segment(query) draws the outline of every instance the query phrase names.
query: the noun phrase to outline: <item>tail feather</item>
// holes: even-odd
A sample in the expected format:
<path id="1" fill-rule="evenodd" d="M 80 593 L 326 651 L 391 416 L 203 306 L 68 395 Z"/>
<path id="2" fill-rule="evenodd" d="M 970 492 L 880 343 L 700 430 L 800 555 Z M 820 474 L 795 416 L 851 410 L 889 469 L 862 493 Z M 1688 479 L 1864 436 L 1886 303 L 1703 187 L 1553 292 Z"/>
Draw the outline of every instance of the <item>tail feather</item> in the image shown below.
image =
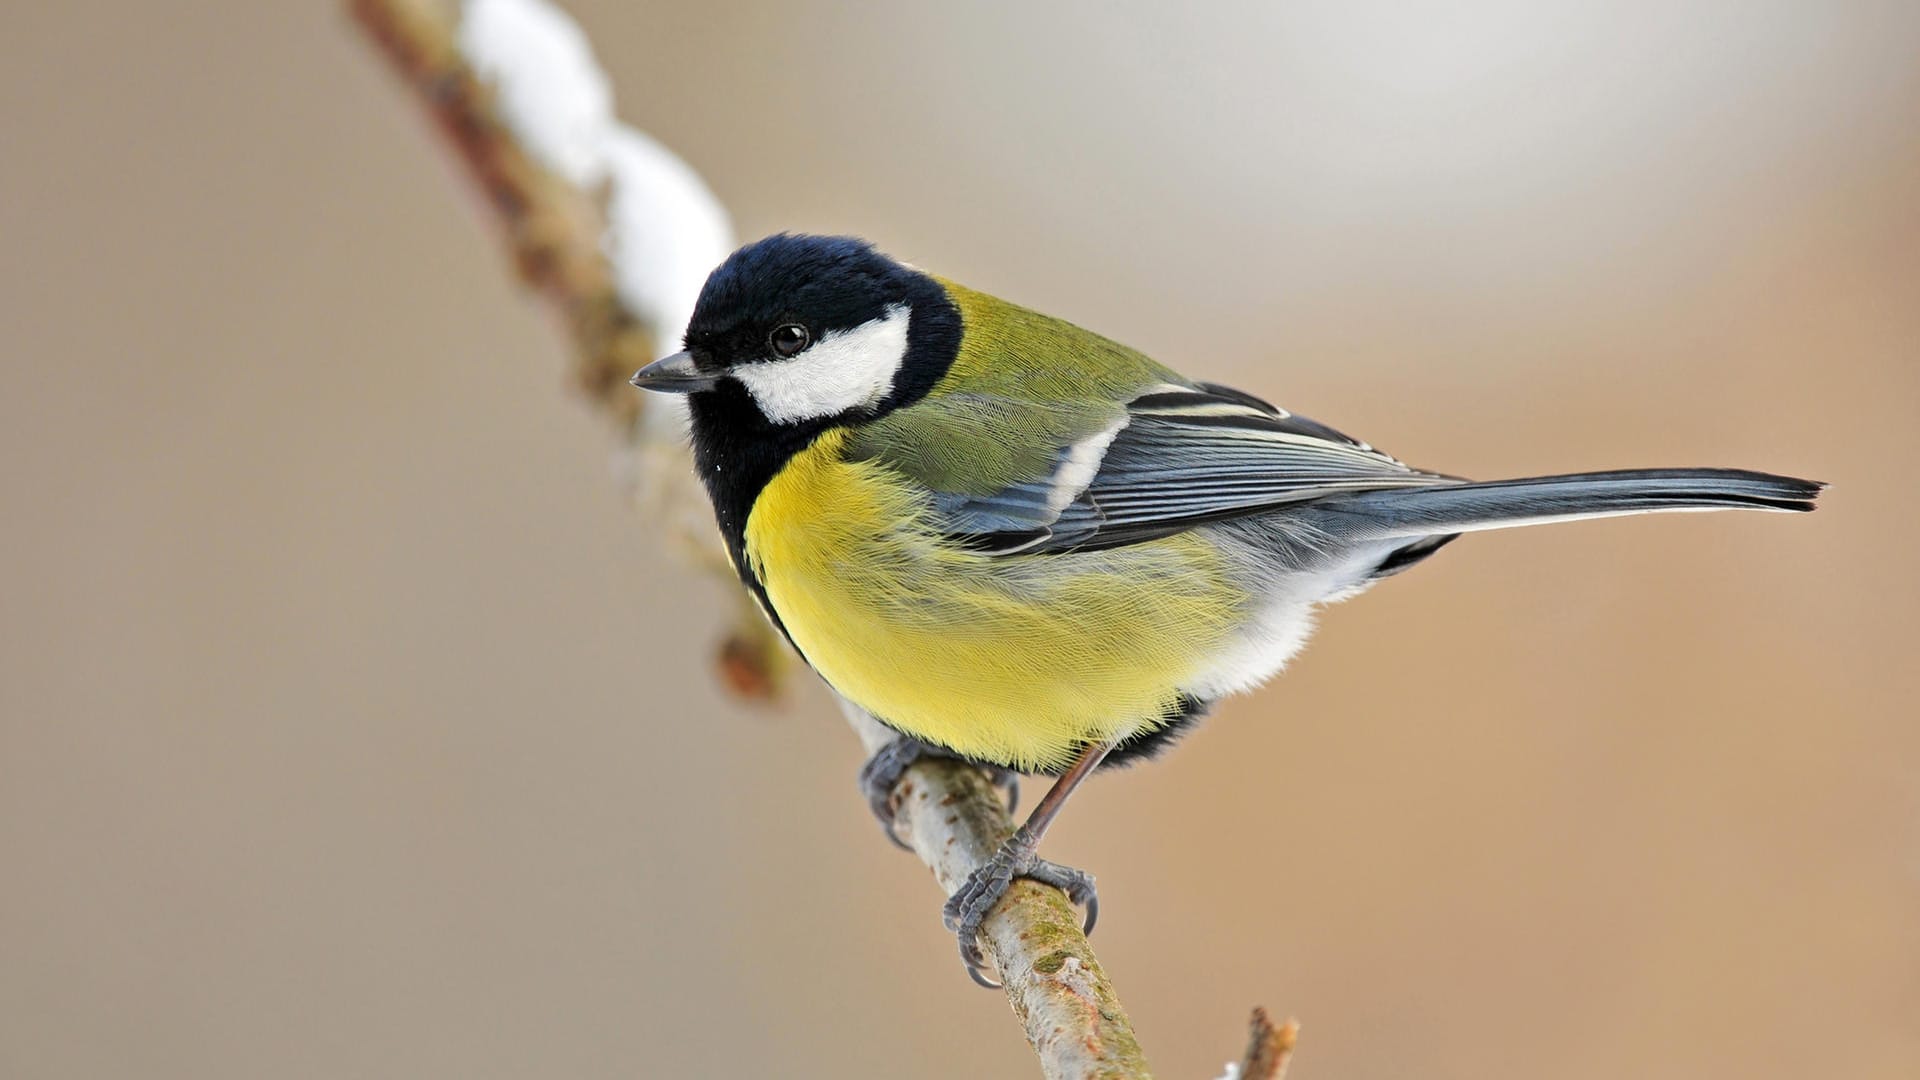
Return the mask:
<path id="1" fill-rule="evenodd" d="M 1373 538 L 1430 536 L 1551 522 L 1655 512 L 1748 509 L 1790 512 L 1811 511 L 1824 484 L 1790 477 L 1733 469 L 1651 469 L 1613 471 L 1370 492 L 1321 501 L 1316 507 L 1335 515 L 1335 527 L 1352 535 Z"/>

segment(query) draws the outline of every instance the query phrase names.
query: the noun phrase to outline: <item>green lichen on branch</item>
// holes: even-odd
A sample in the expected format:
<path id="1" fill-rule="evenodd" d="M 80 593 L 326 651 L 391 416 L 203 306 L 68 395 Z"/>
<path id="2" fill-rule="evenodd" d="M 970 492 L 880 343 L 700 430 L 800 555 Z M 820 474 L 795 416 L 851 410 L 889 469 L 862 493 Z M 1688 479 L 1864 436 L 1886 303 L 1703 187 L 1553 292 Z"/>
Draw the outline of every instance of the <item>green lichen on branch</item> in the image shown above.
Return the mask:
<path id="1" fill-rule="evenodd" d="M 1152 1076 L 1139 1041 L 1111 983 L 1082 931 L 1080 915 L 1058 889 L 1017 878 L 981 928 L 982 944 L 994 961 L 1010 1002 L 1049 1077 L 1135 1078 Z M 1013 824 L 991 783 L 979 769 L 952 761 L 925 758 L 912 767 L 895 792 L 899 826 L 949 895 L 1012 834 Z"/>

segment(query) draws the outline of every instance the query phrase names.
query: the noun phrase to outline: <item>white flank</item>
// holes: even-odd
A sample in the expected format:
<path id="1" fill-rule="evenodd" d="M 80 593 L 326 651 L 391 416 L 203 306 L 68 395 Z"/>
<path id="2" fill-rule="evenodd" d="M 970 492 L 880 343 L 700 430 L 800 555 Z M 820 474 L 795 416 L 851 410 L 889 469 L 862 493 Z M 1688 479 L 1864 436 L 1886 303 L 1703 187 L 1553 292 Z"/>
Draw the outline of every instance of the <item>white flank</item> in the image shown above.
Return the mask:
<path id="1" fill-rule="evenodd" d="M 503 117 L 542 163 L 570 181 L 585 187 L 596 183 L 605 175 L 606 141 L 614 123 L 610 82 L 595 60 L 585 34 L 570 17 L 544 0 L 467 0 L 458 29 L 458 47 L 482 79 L 494 86 Z"/>
<path id="2" fill-rule="evenodd" d="M 1220 550 L 1258 600 L 1259 607 L 1239 629 L 1236 643 L 1212 656 L 1206 668 L 1181 687 L 1184 691 L 1205 700 L 1247 692 L 1279 672 L 1307 641 L 1313 631 L 1317 607 L 1354 596 L 1376 581 L 1369 576 L 1381 560 L 1403 541 L 1391 540 L 1355 543 L 1338 558 L 1317 569 L 1295 569 L 1273 562 L 1269 541 L 1258 537 L 1228 539 L 1237 534 L 1222 532 Z M 1317 550 L 1325 547 L 1316 534 L 1301 530 L 1292 537 L 1294 542 Z M 1327 536 L 1325 544 L 1339 543 Z"/>
<path id="3" fill-rule="evenodd" d="M 1257 616 L 1240 629 L 1238 640 L 1210 660 L 1206 668 L 1180 689 L 1205 701 L 1249 691 L 1276 675 L 1305 644 L 1313 631 L 1315 606 L 1335 592 L 1336 585 L 1317 574 L 1310 580 L 1283 583 L 1263 604 Z"/>
<path id="4" fill-rule="evenodd" d="M 828 333 L 803 352 L 788 359 L 738 365 L 732 372 L 748 389 L 764 416 L 779 424 L 829 417 L 879 403 L 892 389 L 895 375 L 907 355 L 910 308 L 896 304 L 881 317 L 851 329 Z"/>

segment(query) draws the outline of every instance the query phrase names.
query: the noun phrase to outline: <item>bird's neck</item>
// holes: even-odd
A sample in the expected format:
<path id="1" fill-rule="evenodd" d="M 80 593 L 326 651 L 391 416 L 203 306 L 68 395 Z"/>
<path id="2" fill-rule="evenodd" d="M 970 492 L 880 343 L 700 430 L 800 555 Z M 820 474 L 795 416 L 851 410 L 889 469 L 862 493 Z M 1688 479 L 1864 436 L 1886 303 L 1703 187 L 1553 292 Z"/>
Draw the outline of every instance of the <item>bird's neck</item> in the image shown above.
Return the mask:
<path id="1" fill-rule="evenodd" d="M 768 422 L 743 386 L 729 379 L 713 390 L 693 395 L 689 401 L 695 468 L 710 497 L 719 529 L 738 572 L 750 587 L 757 587 L 744 555 L 746 523 L 755 499 L 786 463 L 815 439 L 825 424 L 781 425 Z"/>

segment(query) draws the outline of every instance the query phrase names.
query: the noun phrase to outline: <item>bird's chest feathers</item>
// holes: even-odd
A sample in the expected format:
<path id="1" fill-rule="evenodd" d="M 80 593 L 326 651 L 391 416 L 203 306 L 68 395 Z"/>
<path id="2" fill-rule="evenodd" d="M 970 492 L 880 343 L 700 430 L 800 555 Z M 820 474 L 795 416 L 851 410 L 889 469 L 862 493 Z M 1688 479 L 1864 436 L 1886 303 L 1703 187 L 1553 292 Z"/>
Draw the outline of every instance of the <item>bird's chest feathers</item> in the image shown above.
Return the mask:
<path id="1" fill-rule="evenodd" d="M 925 511 L 913 491 L 883 469 L 870 463 L 850 463 L 840 459 L 844 436 L 831 431 L 793 457 L 756 497 L 745 528 L 745 553 L 750 568 L 785 618 L 809 623 L 851 617 L 897 619 L 898 596 L 940 575 L 942 559 L 938 539 L 924 524 Z"/>
<path id="2" fill-rule="evenodd" d="M 831 431 L 792 458 L 758 495 L 745 528 L 747 563 L 795 644 L 835 689 L 896 727 L 975 756 L 1025 766 L 1058 765 L 1082 742 L 1156 723 L 1174 703 L 1180 685 L 1223 640 L 1238 617 L 1238 600 L 1209 544 L 1193 534 L 1097 553 L 996 558 L 943 539 L 921 492 L 883 464 L 843 459 L 844 435 Z"/>

